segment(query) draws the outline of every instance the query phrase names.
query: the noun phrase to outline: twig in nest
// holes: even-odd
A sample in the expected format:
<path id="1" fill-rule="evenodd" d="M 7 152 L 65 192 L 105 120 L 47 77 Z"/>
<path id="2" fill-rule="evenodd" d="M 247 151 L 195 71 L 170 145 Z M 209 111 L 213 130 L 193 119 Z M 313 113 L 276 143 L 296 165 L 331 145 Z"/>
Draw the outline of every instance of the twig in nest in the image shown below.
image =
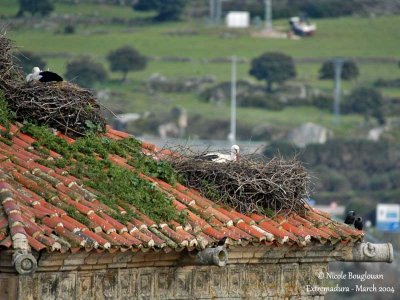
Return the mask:
<path id="1" fill-rule="evenodd" d="M 275 157 L 267 161 L 256 160 L 254 155 L 242 155 L 239 162 L 217 163 L 200 159 L 207 152 L 196 152 L 188 148 L 179 147 L 173 152 L 179 152 L 180 155 L 163 158 L 170 162 L 178 173 L 182 175 L 187 186 L 197 189 L 205 196 L 218 203 L 226 204 L 244 213 L 250 213 L 255 212 L 272 215 L 283 210 L 287 212 L 294 211 L 302 215 L 307 208 L 306 198 L 308 197 L 310 178 L 304 166 L 298 160 L 285 160 Z"/>

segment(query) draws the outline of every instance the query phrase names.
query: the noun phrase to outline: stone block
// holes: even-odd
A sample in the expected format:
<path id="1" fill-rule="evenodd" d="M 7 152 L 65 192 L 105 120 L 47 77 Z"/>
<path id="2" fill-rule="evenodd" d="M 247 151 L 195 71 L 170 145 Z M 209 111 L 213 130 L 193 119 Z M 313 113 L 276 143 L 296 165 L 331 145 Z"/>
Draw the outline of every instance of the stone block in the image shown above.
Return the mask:
<path id="1" fill-rule="evenodd" d="M 98 264 L 94 265 L 91 265 L 91 269 L 94 270 L 106 270 L 107 266 L 108 265 L 102 264 Z"/>
<path id="2" fill-rule="evenodd" d="M 3 267 L 12 267 L 12 252 L 5 251 L 1 253 L 0 258 L 0 268 Z"/>
<path id="3" fill-rule="evenodd" d="M 77 280 L 77 285 L 76 289 L 78 298 L 83 299 L 93 299 L 94 295 L 94 290 L 95 288 L 94 283 L 93 272 L 89 271 L 90 272 L 79 272 Z"/>
<path id="4" fill-rule="evenodd" d="M 146 262 L 142 261 L 144 262 L 137 262 L 127 263 L 127 268 L 138 268 L 149 267 L 154 266 L 155 262 Z"/>
<path id="5" fill-rule="evenodd" d="M 180 298 L 187 299 L 188 297 L 189 299 L 192 294 L 192 274 L 190 269 L 186 268 L 181 268 L 176 270 L 174 280 L 174 289 L 173 287 L 175 297 Z"/>
<path id="6" fill-rule="evenodd" d="M 0 299 L 8 300 L 12 300 L 17 299 L 17 294 L 18 280 L 17 275 L 11 274 L 1 274 L 0 272 Z"/>
<path id="7" fill-rule="evenodd" d="M 133 256 L 131 252 L 120 252 L 113 256 L 113 263 L 126 263 L 131 261 Z"/>
<path id="8" fill-rule="evenodd" d="M 155 296 L 161 298 L 159 299 L 165 298 L 173 296 L 171 295 L 173 290 L 172 288 L 174 279 L 174 273 L 167 270 L 165 271 L 161 271 L 156 274 L 155 279 L 154 286 Z"/>
<path id="9" fill-rule="evenodd" d="M 45 259 L 47 260 L 40 259 L 38 263 L 38 267 L 40 268 L 41 267 L 61 267 L 63 264 L 64 260 L 60 259 L 55 260 Z"/>
<path id="10" fill-rule="evenodd" d="M 90 254 L 89 256 L 85 258 L 84 263 L 87 264 L 96 264 L 98 263 L 98 259 L 102 256 L 97 253 L 93 254 Z"/>
<path id="11" fill-rule="evenodd" d="M 76 294 L 76 273 L 70 272 L 61 272 L 63 273 L 58 273 L 58 285 L 56 289 L 56 295 L 55 299 L 60 300 L 67 300 L 74 299 L 74 298 Z"/>
<path id="12" fill-rule="evenodd" d="M 114 255 L 110 253 L 105 253 L 99 257 L 97 261 L 98 264 L 110 264 L 114 261 L 113 260 Z"/>
<path id="13" fill-rule="evenodd" d="M 46 266 L 38 267 L 37 271 L 35 272 L 52 272 L 59 271 L 61 267 L 61 266 L 56 265 L 58 266 Z"/>
<path id="14" fill-rule="evenodd" d="M 133 269 L 125 269 L 123 270 L 119 270 L 118 278 L 120 279 L 118 280 L 119 286 L 119 299 L 122 300 L 126 300 L 137 299 L 137 272 L 132 270 Z"/>
<path id="15" fill-rule="evenodd" d="M 228 251 L 228 260 L 234 259 L 238 259 L 243 257 L 243 253 L 239 251 Z"/>
<path id="16" fill-rule="evenodd" d="M 107 268 L 111 269 L 126 268 L 127 264 L 128 263 L 111 263 L 113 264 L 109 264 L 108 263 Z"/>
<path id="17" fill-rule="evenodd" d="M 154 280 L 153 279 L 153 273 L 140 273 L 138 277 L 138 293 L 139 299 L 151 299 L 150 297 L 154 294 L 153 291 Z"/>
<path id="18" fill-rule="evenodd" d="M 66 259 L 65 258 L 63 265 L 66 266 L 79 266 L 85 263 L 85 258 L 83 257 L 70 257 Z"/>
<path id="19" fill-rule="evenodd" d="M 269 252 L 263 251 L 256 251 L 258 252 L 254 252 L 254 258 L 262 258 L 267 257 L 267 253 Z"/>
<path id="20" fill-rule="evenodd" d="M 105 299 L 109 300 L 118 299 L 118 270 L 102 270 L 94 272 L 94 281 L 95 287 L 94 291 L 95 299 Z"/>
<path id="21" fill-rule="evenodd" d="M 243 256 L 241 257 L 246 258 L 253 258 L 254 256 L 254 252 L 246 251 L 247 252 L 243 252 Z"/>
<path id="22" fill-rule="evenodd" d="M 154 262 L 154 265 L 157 267 L 172 266 L 178 265 L 177 264 L 177 262 L 176 261 L 172 261 L 166 260 L 168 261 L 158 261 Z"/>
<path id="23" fill-rule="evenodd" d="M 204 297 L 209 297 L 210 293 L 210 273 L 208 270 L 204 269 L 197 269 L 199 270 L 194 270 L 193 287 L 192 287 L 194 295 L 201 295 Z"/>
<path id="24" fill-rule="evenodd" d="M 61 266 L 59 270 L 62 271 L 72 271 L 77 270 L 79 266 L 77 265 L 63 265 L 65 266 Z"/>
<path id="25" fill-rule="evenodd" d="M 94 265 L 90 265 L 84 264 L 80 266 L 78 266 L 77 271 L 88 271 L 93 270 Z"/>
<path id="26" fill-rule="evenodd" d="M 140 262 L 144 262 L 145 260 L 146 253 L 140 251 L 136 253 L 131 257 L 131 262 L 134 263 Z"/>

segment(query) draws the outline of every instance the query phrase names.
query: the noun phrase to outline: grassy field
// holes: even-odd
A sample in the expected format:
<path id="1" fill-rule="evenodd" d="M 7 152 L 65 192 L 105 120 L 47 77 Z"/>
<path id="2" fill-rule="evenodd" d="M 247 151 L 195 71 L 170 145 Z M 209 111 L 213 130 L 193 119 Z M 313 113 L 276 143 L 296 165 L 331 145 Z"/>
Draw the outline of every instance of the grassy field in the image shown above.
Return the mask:
<path id="1" fill-rule="evenodd" d="M 211 27 L 200 21 L 189 21 L 176 23 L 137 25 L 129 26 L 125 25 L 107 24 L 92 26 L 77 25 L 75 34 L 69 35 L 55 34 L 54 27 L 35 29 L 35 19 L 30 29 L 10 30 L 9 35 L 23 50 L 29 50 L 42 54 L 48 63 L 47 67 L 62 74 L 65 72 L 65 65 L 74 56 L 89 54 L 108 67 L 105 57 L 109 51 L 124 45 L 131 45 L 149 57 L 165 57 L 170 56 L 191 58 L 190 62 L 176 63 L 152 60 L 144 71 L 129 74 L 130 84 L 119 84 L 117 80 L 122 76 L 116 73 L 110 73 L 111 82 L 97 87 L 123 93 L 125 111 L 166 110 L 175 105 L 183 106 L 191 113 L 200 113 L 209 119 L 228 118 L 230 113 L 227 108 L 199 102 L 194 94 L 167 94 L 160 97 L 169 101 L 158 102 L 140 88 L 143 82 L 153 73 L 159 73 L 169 77 L 177 78 L 212 75 L 219 81 L 230 80 L 230 64 L 203 63 L 203 60 L 234 55 L 249 60 L 267 51 L 278 51 L 286 53 L 301 61 L 312 58 L 321 61 L 337 56 L 352 58 L 363 58 L 363 62 L 358 63 L 360 70 L 360 77 L 356 80 L 342 83 L 345 92 L 360 84 L 371 85 L 377 78 L 392 79 L 400 77 L 400 70 L 396 63 L 383 63 L 369 62 L 368 58 L 399 59 L 400 33 L 400 15 L 374 18 L 351 18 L 325 19 L 317 21 L 318 31 L 314 37 L 298 40 L 254 38 L 252 30 L 231 31 L 221 27 Z M 256 125 L 262 122 L 272 122 L 286 127 L 294 126 L 306 121 L 312 121 L 332 128 L 331 114 L 311 108 L 291 108 L 277 113 L 258 109 L 247 109 L 239 108 L 238 115 L 240 122 Z M 126 19 L 147 18 L 151 15 L 135 12 L 128 7 L 83 4 L 78 6 L 56 3 L 55 14 L 61 15 L 66 14 L 95 17 L 110 20 L 114 18 Z M 329 91 L 332 89 L 332 82 L 318 80 L 318 71 L 320 63 L 296 63 L 298 81 Z M 340 134 L 344 134 L 349 130 L 356 131 L 362 119 L 356 116 L 344 117 L 341 126 L 333 128 Z M 18 9 L 15 0 L 1 0 L 0 5 L 0 15 L 8 17 L 14 16 Z M 249 63 L 238 65 L 238 78 L 256 81 L 248 75 Z M 385 95 L 400 97 L 400 89 L 381 89 Z M 274 25 L 283 29 L 287 27 L 286 20 L 277 20 Z"/>
<path id="2" fill-rule="evenodd" d="M 232 38 L 221 38 L 227 30 L 207 27 L 200 23 L 175 23 L 127 28 L 122 26 L 108 26 L 104 28 L 97 28 L 97 34 L 94 28 L 77 27 L 77 34 L 67 36 L 43 30 L 22 30 L 11 32 L 10 35 L 22 48 L 41 53 L 63 53 L 67 52 L 72 55 L 91 54 L 104 64 L 106 54 L 111 50 L 124 45 L 131 45 L 147 55 L 153 57 L 174 56 L 191 58 L 193 62 L 180 64 L 156 61 L 151 63 L 147 70 L 131 76 L 145 78 L 156 71 L 170 77 L 176 77 L 199 76 L 213 74 L 220 80 L 227 80 L 229 76 L 229 64 L 204 64 L 201 60 L 234 55 L 250 60 L 266 51 L 279 51 L 287 53 L 296 59 L 311 58 L 328 59 L 334 56 L 370 58 L 382 57 L 387 58 L 398 58 L 398 49 L 400 38 L 400 33 L 397 29 L 400 25 L 400 17 L 395 16 L 372 19 L 347 18 L 318 21 L 318 32 L 315 37 L 300 40 L 270 39 L 252 37 L 249 32 L 231 33 Z M 395 78 L 400 75 L 400 71 L 395 64 L 359 62 L 361 71 L 360 82 L 370 82 L 379 77 L 386 78 Z M 297 65 L 298 79 L 317 86 L 326 87 L 326 82 L 317 80 L 320 63 L 303 63 Z M 47 59 L 53 69 L 63 72 L 66 63 L 66 59 Z M 239 65 L 239 78 L 248 78 L 248 64 Z M 196 34 L 179 36 L 174 34 L 185 30 Z M 128 12 L 125 8 L 123 16 Z M 71 7 L 65 11 L 72 11 Z"/>

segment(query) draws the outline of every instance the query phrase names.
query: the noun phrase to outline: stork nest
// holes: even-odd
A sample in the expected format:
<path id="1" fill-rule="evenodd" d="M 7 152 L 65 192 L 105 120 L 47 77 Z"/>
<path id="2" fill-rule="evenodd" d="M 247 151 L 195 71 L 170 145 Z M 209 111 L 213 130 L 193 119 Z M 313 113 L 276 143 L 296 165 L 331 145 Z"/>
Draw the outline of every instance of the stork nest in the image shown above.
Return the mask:
<path id="1" fill-rule="evenodd" d="M 220 204 L 226 204 L 246 214 L 255 212 L 272 216 L 282 211 L 286 213 L 295 212 L 303 216 L 308 207 L 306 200 L 309 194 L 310 178 L 304 166 L 297 159 L 286 160 L 276 157 L 269 160 L 256 158 L 253 154 L 241 156 L 239 162 L 218 163 L 201 159 L 206 152 L 195 152 L 189 149 L 173 149 L 181 155 L 166 158 L 177 172 L 181 175 L 185 185 L 200 191 L 202 195 Z"/>
<path id="2" fill-rule="evenodd" d="M 82 88 L 74 84 L 66 82 L 53 82 L 49 83 L 33 82 L 27 83 L 25 80 L 25 75 L 21 68 L 15 64 L 15 59 L 12 54 L 14 47 L 13 42 L 4 35 L 0 33 L 0 88 L 3 92 L 10 109 L 15 112 L 17 121 L 29 120 L 40 124 L 44 124 L 56 129 L 71 137 L 75 137 L 84 135 L 89 131 L 104 131 L 106 123 L 105 119 L 102 114 L 102 108 L 95 98 L 91 91 Z"/>

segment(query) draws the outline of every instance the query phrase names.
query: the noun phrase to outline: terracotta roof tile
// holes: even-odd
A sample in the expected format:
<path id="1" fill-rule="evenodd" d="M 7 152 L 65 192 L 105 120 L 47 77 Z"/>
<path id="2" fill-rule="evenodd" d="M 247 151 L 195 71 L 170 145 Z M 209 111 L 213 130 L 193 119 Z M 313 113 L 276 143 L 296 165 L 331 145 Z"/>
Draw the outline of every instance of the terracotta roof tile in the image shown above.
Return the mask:
<path id="1" fill-rule="evenodd" d="M 351 243 L 363 238 L 363 233 L 344 224 L 332 220 L 328 214 L 311 208 L 305 216 L 287 212 L 272 219 L 260 214 L 245 215 L 226 206 L 222 207 L 212 201 L 201 196 L 199 192 L 177 183 L 173 186 L 159 179 L 140 174 L 143 179 L 155 184 L 158 188 L 172 198 L 173 207 L 186 215 L 186 222 L 181 224 L 177 219 L 159 225 L 135 207 L 126 203 L 115 210 L 108 207 L 97 199 L 99 192 L 83 184 L 81 180 L 69 174 L 68 169 L 50 168 L 42 164 L 42 160 L 52 160 L 62 155 L 48 149 L 48 154 L 39 153 L 32 145 L 36 139 L 20 132 L 18 124 L 11 126 L 12 140 L 11 146 L 0 141 L 0 248 L 13 248 L 12 237 L 16 234 L 24 235 L 31 248 L 37 251 L 78 251 L 83 247 L 86 251 L 109 252 L 132 250 L 136 251 L 141 250 L 146 251 L 150 248 L 161 249 L 166 252 L 196 247 L 200 249 L 215 244 L 224 237 L 228 237 L 228 244 L 245 246 L 249 243 L 261 243 L 268 247 L 274 247 L 285 243 L 304 245 L 312 240 L 317 243 Z M 143 142 L 142 149 L 156 159 L 176 154 L 169 151 L 162 150 L 151 144 Z M 114 218 L 116 213 L 126 215 L 128 208 L 136 214 L 125 225 Z M 118 140 L 131 136 L 107 127 L 106 137 Z M 110 161 L 130 170 L 135 169 L 127 163 L 126 158 L 110 155 Z M 60 133 L 56 134 L 69 143 L 74 143 L 74 140 Z M 77 212 L 69 215 L 72 208 Z"/>
<path id="2" fill-rule="evenodd" d="M 0 242 L 0 246 L 2 246 L 6 248 L 10 248 L 12 245 L 11 237 L 9 236 L 8 236 Z"/>
<path id="3" fill-rule="evenodd" d="M 28 241 L 31 247 L 37 251 L 39 251 L 47 248 L 47 246 L 43 244 L 34 238 L 30 236 L 27 236 Z"/>

